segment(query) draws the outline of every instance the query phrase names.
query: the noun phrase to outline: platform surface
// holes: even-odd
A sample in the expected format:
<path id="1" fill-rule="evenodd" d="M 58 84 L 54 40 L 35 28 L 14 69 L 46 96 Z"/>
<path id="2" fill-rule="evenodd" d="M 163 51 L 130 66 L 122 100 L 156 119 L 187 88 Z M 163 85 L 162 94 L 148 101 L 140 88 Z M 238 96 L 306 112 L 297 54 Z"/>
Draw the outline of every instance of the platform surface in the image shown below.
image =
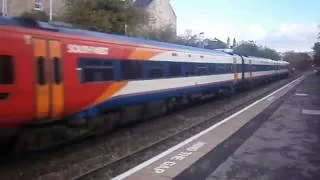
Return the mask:
<path id="1" fill-rule="evenodd" d="M 284 102 L 260 128 L 230 156 L 221 164 L 206 178 L 207 180 L 224 179 L 261 179 L 284 180 L 301 180 L 308 179 L 320 180 L 320 76 L 312 75 L 306 78 L 295 92 L 290 95 Z"/>
<path id="2" fill-rule="evenodd" d="M 287 156 L 283 153 L 299 142 L 289 141 L 291 136 L 285 134 L 292 131 L 291 126 L 298 127 L 303 126 L 297 122 L 299 118 L 307 118 L 310 116 L 315 119 L 318 117 L 314 115 L 307 115 L 307 117 L 302 117 L 303 108 L 298 110 L 285 104 L 293 104 L 292 99 L 298 101 L 301 108 L 303 101 L 311 102 L 309 98 L 315 99 L 312 92 L 317 90 L 311 90 L 303 89 L 304 86 L 299 83 L 310 84 L 310 81 L 316 81 L 310 76 L 303 76 L 293 81 L 273 92 L 267 96 L 256 101 L 250 105 L 203 131 L 143 163 L 112 179 L 131 179 L 135 180 L 146 179 L 158 180 L 163 179 L 235 179 L 252 179 L 252 174 L 243 172 L 254 170 L 250 166 L 250 164 L 256 168 L 258 164 L 262 166 L 275 164 L 274 159 L 282 161 L 274 151 L 280 150 L 280 155 Z M 308 94 L 301 96 L 295 95 L 295 91 L 299 85 L 298 93 L 303 93 Z M 286 119 L 289 124 L 286 128 L 281 119 Z M 260 135 L 261 131 L 270 136 L 264 137 Z M 306 110 L 316 110 L 311 107 L 304 106 Z M 271 151 L 264 157 L 263 153 L 269 150 Z M 287 119 L 285 115 L 293 116 Z M 278 114 L 280 111 L 286 115 Z M 257 153 L 257 158 L 255 155 L 249 153 Z M 317 140 L 313 135 L 313 141 Z M 270 114 L 276 113 L 270 117 Z M 240 131 L 244 131 L 243 135 Z M 258 173 L 262 170 L 258 169 Z M 285 139 L 279 138 L 281 136 Z M 271 145 L 268 143 L 275 143 Z M 267 124 L 272 123 L 272 125 Z"/>

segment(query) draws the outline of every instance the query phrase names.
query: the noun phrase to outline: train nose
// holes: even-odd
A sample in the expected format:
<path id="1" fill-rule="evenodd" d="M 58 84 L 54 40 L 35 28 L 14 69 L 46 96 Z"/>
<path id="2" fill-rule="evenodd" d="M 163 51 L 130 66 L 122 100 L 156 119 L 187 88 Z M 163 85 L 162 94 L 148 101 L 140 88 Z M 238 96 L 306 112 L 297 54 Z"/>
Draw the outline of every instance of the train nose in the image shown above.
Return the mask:
<path id="1" fill-rule="evenodd" d="M 13 61 L 13 57 L 8 55 L 0 55 L 0 124 L 6 124 L 10 123 L 11 116 L 18 113 L 14 107 L 12 105 L 12 92 L 14 92 L 14 90 L 15 86 L 13 74 L 14 75 Z"/>

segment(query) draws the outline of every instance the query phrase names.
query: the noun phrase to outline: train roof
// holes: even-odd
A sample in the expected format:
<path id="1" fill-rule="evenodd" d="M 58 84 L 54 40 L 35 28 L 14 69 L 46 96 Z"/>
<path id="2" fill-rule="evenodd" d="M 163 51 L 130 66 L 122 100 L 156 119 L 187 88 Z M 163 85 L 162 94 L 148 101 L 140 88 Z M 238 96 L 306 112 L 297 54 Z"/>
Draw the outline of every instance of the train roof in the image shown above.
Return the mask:
<path id="1" fill-rule="evenodd" d="M 99 39 L 109 40 L 118 42 L 134 44 L 167 49 L 172 49 L 178 51 L 185 52 L 189 52 L 191 51 L 209 55 L 222 56 L 231 57 L 237 55 L 230 53 L 219 50 L 214 50 L 194 47 L 181 45 L 176 44 L 144 39 L 140 38 L 132 37 L 121 35 L 117 35 L 103 32 L 99 32 L 88 30 L 76 28 L 69 24 L 61 22 L 50 22 L 36 21 L 31 19 L 8 17 L 0 17 L 0 25 L 7 25 L 17 27 L 21 27 L 38 29 L 72 35 L 91 37 Z M 259 57 L 247 56 L 247 58 L 253 58 L 253 60 L 274 61 L 276 60 L 273 60 Z"/>
<path id="2" fill-rule="evenodd" d="M 139 38 L 120 35 L 111 34 L 102 32 L 98 32 L 89 30 L 74 28 L 66 25 L 57 25 L 57 23 L 53 23 L 40 21 L 36 21 L 28 19 L 19 18 L 5 17 L 0 17 L 0 25 L 8 25 L 18 27 L 22 27 L 40 29 L 49 31 L 58 32 L 70 35 L 76 35 L 80 36 L 93 37 L 98 39 L 102 39 L 121 42 L 147 46 L 163 48 L 176 50 L 181 51 L 194 51 L 212 55 L 225 56 L 232 56 L 224 52 L 194 47 L 181 45 L 171 43 L 159 42 L 161 41 L 148 40 Z"/>

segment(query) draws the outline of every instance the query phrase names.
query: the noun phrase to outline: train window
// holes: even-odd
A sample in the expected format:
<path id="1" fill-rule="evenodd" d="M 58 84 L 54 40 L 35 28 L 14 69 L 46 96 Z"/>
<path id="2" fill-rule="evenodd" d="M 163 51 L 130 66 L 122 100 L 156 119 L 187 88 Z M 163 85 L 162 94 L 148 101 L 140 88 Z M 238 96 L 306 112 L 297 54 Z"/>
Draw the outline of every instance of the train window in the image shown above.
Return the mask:
<path id="1" fill-rule="evenodd" d="M 148 67 L 148 77 L 151 79 L 158 78 L 162 78 L 164 75 L 163 64 L 159 62 L 149 62 Z"/>
<path id="2" fill-rule="evenodd" d="M 227 66 L 224 64 L 218 64 L 220 63 L 216 64 L 215 69 L 216 74 L 222 74 L 227 73 L 228 69 L 227 71 Z"/>
<path id="3" fill-rule="evenodd" d="M 140 62 L 136 61 L 132 61 L 125 60 L 121 62 L 122 70 L 122 79 L 127 80 L 138 79 L 142 79 L 142 75 L 143 75 L 142 71 L 142 67 Z"/>
<path id="4" fill-rule="evenodd" d="M 192 76 L 196 75 L 196 63 L 185 63 L 184 68 L 185 66 L 185 75 L 188 76 Z"/>
<path id="5" fill-rule="evenodd" d="M 267 65 L 266 68 L 267 72 L 269 70 L 271 70 L 271 66 Z"/>
<path id="6" fill-rule="evenodd" d="M 237 64 L 237 72 L 239 73 L 243 71 L 243 65 L 241 64 Z"/>
<path id="7" fill-rule="evenodd" d="M 177 77 L 181 76 L 182 69 L 181 68 L 181 64 L 176 62 L 170 62 L 169 65 L 169 77 Z"/>
<path id="8" fill-rule="evenodd" d="M 210 74 L 215 74 L 215 66 L 216 68 L 215 64 L 210 64 Z"/>
<path id="9" fill-rule="evenodd" d="M 54 78 L 54 82 L 57 84 L 61 84 L 62 80 L 61 69 L 60 59 L 56 57 L 53 58 L 53 62 Z"/>
<path id="10" fill-rule="evenodd" d="M 43 85 L 46 84 L 45 77 L 45 60 L 43 56 L 41 56 L 37 58 L 37 63 L 36 61 L 37 65 L 36 65 L 37 67 L 37 81 L 39 85 Z"/>
<path id="11" fill-rule="evenodd" d="M 4 55 L 0 55 L 0 84 L 12 84 L 14 83 L 13 70 L 13 58 L 12 56 Z"/>
<path id="12" fill-rule="evenodd" d="M 251 70 L 251 65 L 247 64 L 244 64 L 244 72 L 250 72 Z"/>
<path id="13" fill-rule="evenodd" d="M 109 81 L 114 81 L 113 65 L 111 61 L 106 60 L 102 59 L 82 58 L 81 58 L 78 63 L 78 69 L 81 83 L 100 82 Z"/>
<path id="14" fill-rule="evenodd" d="M 257 65 L 251 65 L 251 71 L 258 71 Z"/>
<path id="15" fill-rule="evenodd" d="M 233 64 L 228 64 L 227 67 L 228 65 L 227 72 L 228 73 L 233 73 L 234 71 L 234 69 Z M 236 67 L 235 66 L 235 68 L 236 68 Z M 235 70 L 236 72 L 236 69 Z"/>
<path id="16" fill-rule="evenodd" d="M 208 66 L 205 64 L 198 64 L 197 67 L 197 75 L 207 75 L 209 72 Z"/>
<path id="17" fill-rule="evenodd" d="M 237 71 L 237 64 L 232 64 L 231 67 L 231 72 L 236 73 Z"/>

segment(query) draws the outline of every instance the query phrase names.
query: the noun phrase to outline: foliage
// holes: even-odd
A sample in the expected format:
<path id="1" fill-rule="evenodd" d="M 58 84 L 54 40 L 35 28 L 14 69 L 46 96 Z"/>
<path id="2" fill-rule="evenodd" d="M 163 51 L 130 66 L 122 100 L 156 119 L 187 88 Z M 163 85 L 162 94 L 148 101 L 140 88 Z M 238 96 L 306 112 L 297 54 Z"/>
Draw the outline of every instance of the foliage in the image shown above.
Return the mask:
<path id="1" fill-rule="evenodd" d="M 175 40 L 175 34 L 173 29 L 169 26 L 167 27 L 166 27 L 162 29 L 152 29 L 146 33 L 146 38 L 153 39 L 151 40 L 156 40 L 166 42 L 174 42 Z"/>
<path id="2" fill-rule="evenodd" d="M 231 48 L 235 48 L 237 44 L 236 41 L 235 37 L 233 40 L 233 44 L 232 44 Z"/>
<path id="3" fill-rule="evenodd" d="M 43 11 L 39 11 L 33 10 L 30 12 L 24 12 L 24 13 L 20 15 L 20 17 L 33 19 L 43 21 L 47 21 L 49 20 L 49 16 Z"/>
<path id="4" fill-rule="evenodd" d="M 231 47 L 228 44 L 216 38 L 215 38 L 211 40 L 209 39 L 208 38 L 206 44 L 205 48 L 208 49 L 225 49 Z"/>
<path id="5" fill-rule="evenodd" d="M 121 34 L 131 34 L 138 27 L 144 24 L 148 21 L 148 14 L 142 9 L 138 8 L 134 5 L 132 0 L 125 0 L 121 1 L 117 0 L 66 0 L 66 5 L 67 9 L 63 19 L 68 22 L 79 26 L 80 27 L 90 29 L 94 29 L 98 31 Z"/>
<path id="6" fill-rule="evenodd" d="M 315 65 L 320 67 L 320 42 L 316 42 L 313 47 L 314 52 L 314 56 L 313 57 Z"/>
<path id="7" fill-rule="evenodd" d="M 178 44 L 189 46 L 205 48 L 206 49 L 221 49 L 228 48 L 228 44 L 216 38 L 212 39 L 205 38 L 207 39 L 202 40 L 200 37 L 201 34 L 193 34 L 191 30 L 187 29 L 184 34 L 185 35 L 177 36 L 175 43 Z"/>
<path id="8" fill-rule="evenodd" d="M 267 47 L 258 46 L 254 41 L 244 41 L 234 48 L 234 52 L 241 55 L 253 56 L 267 58 L 275 60 L 280 60 L 281 58 L 279 54 L 273 49 L 271 49 Z"/>
<path id="9" fill-rule="evenodd" d="M 320 40 L 320 25 L 319 23 L 318 28 L 319 29 L 318 36 L 318 40 Z"/>
<path id="10" fill-rule="evenodd" d="M 142 26 L 144 27 L 137 28 L 129 35 L 134 36 L 147 39 L 155 40 L 165 42 L 174 42 L 176 37 L 174 29 L 170 26 L 165 26 L 162 28 L 153 28 L 150 26 Z"/>
<path id="11" fill-rule="evenodd" d="M 230 37 L 228 37 L 227 40 L 227 46 L 230 47 Z"/>
<path id="12" fill-rule="evenodd" d="M 284 55 L 283 60 L 288 61 L 290 64 L 291 68 L 295 68 L 297 70 L 301 71 L 306 70 L 310 68 L 312 64 L 312 60 L 310 56 L 306 53 L 287 52 L 286 52 Z"/>
<path id="13" fill-rule="evenodd" d="M 187 29 L 184 34 L 185 35 L 177 36 L 175 42 L 177 44 L 189 46 L 198 47 L 200 46 L 200 42 L 201 42 L 200 38 L 197 34 L 193 34 L 191 30 L 189 29 Z"/>

